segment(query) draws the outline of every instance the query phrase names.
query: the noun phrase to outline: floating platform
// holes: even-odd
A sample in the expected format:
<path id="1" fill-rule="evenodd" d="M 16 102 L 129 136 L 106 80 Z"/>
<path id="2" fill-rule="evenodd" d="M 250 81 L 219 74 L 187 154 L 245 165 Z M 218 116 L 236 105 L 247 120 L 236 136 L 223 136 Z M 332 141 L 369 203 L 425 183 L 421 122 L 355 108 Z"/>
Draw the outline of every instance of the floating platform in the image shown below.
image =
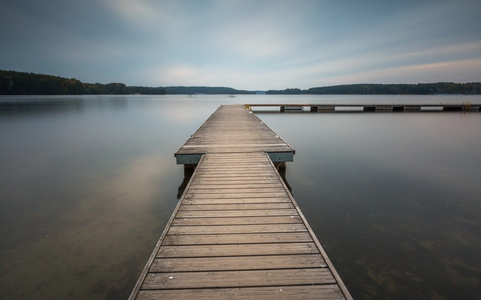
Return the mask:
<path id="1" fill-rule="evenodd" d="M 292 160 L 294 149 L 242 105 L 226 105 L 219 108 L 175 154 L 178 164 L 195 165 L 195 171 L 143 271 L 129 299 L 341 299 L 353 299 L 348 291 L 278 172 L 276 165 Z"/>

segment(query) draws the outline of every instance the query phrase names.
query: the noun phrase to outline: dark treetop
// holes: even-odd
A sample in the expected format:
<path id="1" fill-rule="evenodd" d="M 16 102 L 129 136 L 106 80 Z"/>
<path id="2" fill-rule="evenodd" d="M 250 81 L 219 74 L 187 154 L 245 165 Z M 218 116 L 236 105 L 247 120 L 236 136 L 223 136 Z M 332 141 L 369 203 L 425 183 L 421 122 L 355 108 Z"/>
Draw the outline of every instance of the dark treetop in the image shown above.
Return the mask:
<path id="1" fill-rule="evenodd" d="M 69 95 L 92 94 L 154 94 L 158 95 L 167 94 L 257 94 L 253 91 L 239 90 L 227 87 L 183 86 L 159 87 L 128 86 L 123 83 L 94 84 L 82 82 L 74 78 L 69 79 L 56 76 L 21 72 L 0 70 L 0 95 Z M 385 94 L 395 95 L 400 94 L 426 95 L 433 94 L 459 94 L 476 95 L 481 94 L 481 82 L 463 83 L 440 82 L 438 83 L 400 84 L 358 84 L 318 87 L 303 90 L 295 88 L 280 90 L 268 90 L 266 94 Z"/>
<path id="2" fill-rule="evenodd" d="M 481 82 L 464 83 L 440 82 L 438 83 L 401 84 L 359 84 L 343 85 L 320 87 L 311 88 L 306 90 L 301 90 L 296 88 L 281 90 L 270 90 L 265 93 L 268 94 L 381 94 L 396 95 L 401 94 L 410 95 L 408 94 L 417 95 L 448 94 L 464 94 L 471 95 L 476 94 L 481 94 Z"/>

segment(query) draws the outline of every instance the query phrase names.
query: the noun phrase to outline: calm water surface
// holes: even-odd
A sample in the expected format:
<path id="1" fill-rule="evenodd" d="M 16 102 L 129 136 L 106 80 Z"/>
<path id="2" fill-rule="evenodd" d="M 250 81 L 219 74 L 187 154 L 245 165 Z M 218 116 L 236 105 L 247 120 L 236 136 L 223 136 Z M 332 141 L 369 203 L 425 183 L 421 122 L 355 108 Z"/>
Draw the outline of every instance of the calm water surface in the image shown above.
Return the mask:
<path id="1" fill-rule="evenodd" d="M 273 102 L 296 103 L 461 103 L 465 101 L 481 104 L 481 97 L 447 96 L 173 96 L 133 96 L 3 97 L 0 102 L 0 298 L 5 299 L 120 299 L 127 298 L 176 204 L 179 187 L 184 179 L 183 168 L 176 165 L 173 154 L 221 103 Z M 481 201 L 479 195 L 481 172 L 481 113 L 423 113 L 347 113 L 325 114 L 295 113 L 258 113 L 259 117 L 296 149 L 295 160 L 287 166 L 287 180 L 297 201 L 354 298 L 479 299 L 481 294 Z"/>

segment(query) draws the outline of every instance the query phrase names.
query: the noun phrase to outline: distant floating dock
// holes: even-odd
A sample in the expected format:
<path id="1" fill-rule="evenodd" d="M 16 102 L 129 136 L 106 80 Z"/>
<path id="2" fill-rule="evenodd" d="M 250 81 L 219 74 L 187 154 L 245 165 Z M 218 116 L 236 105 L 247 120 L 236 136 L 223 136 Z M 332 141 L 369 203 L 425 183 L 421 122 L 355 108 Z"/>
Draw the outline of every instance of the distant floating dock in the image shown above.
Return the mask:
<path id="1" fill-rule="evenodd" d="M 281 112 L 331 112 L 347 112 L 351 111 L 356 112 L 451 112 L 455 111 L 466 112 L 473 111 L 481 112 L 481 104 L 473 104 L 469 102 L 465 102 L 461 104 L 268 104 L 246 104 L 245 108 L 252 111 L 255 108 L 272 108 Z"/>
<path id="2" fill-rule="evenodd" d="M 178 164 L 195 165 L 195 171 L 143 271 L 129 299 L 353 299 L 348 291 L 277 171 L 277 167 L 293 159 L 294 149 L 252 113 L 242 105 L 222 105 L 175 154 Z"/>

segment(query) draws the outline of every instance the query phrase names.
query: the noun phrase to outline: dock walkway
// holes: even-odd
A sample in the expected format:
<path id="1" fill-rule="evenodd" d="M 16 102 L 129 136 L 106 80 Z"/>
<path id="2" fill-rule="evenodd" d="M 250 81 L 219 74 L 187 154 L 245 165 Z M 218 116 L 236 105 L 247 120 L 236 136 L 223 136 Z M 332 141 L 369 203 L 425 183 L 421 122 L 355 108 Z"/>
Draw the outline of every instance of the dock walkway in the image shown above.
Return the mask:
<path id="1" fill-rule="evenodd" d="M 282 154 L 293 154 L 294 150 L 253 114 L 245 111 L 243 106 L 228 105 L 220 107 L 176 153 L 178 163 L 190 164 L 197 155 L 201 155 L 193 175 L 167 225 L 129 299 L 352 299 L 349 293 L 277 171 L 272 156 L 280 162 L 291 157 Z"/>

